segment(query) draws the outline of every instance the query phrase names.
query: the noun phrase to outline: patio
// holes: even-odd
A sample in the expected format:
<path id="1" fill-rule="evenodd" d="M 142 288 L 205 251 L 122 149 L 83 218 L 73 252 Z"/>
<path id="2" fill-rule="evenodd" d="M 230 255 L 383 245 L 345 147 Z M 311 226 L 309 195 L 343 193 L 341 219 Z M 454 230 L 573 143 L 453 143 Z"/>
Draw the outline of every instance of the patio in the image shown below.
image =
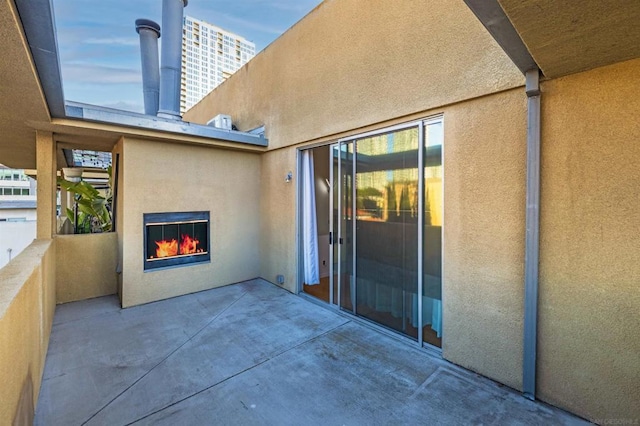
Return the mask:
<path id="1" fill-rule="evenodd" d="M 516 392 L 440 359 L 349 318 L 316 305 L 260 279 L 122 310 L 115 295 L 57 306 L 36 415 L 35 425 L 216 424 L 583 424 L 582 420 L 550 406 L 525 399 Z"/>

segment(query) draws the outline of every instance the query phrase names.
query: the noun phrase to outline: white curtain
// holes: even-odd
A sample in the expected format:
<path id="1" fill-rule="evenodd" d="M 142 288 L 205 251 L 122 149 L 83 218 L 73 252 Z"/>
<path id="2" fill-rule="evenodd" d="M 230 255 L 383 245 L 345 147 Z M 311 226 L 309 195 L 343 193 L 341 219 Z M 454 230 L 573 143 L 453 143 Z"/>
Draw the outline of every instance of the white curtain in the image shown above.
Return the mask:
<path id="1" fill-rule="evenodd" d="M 302 152 L 302 224 L 302 233 L 303 255 L 304 283 L 308 285 L 319 284 L 319 270 L 316 209 L 315 196 L 315 182 L 313 156 L 312 150 L 306 150 Z"/>

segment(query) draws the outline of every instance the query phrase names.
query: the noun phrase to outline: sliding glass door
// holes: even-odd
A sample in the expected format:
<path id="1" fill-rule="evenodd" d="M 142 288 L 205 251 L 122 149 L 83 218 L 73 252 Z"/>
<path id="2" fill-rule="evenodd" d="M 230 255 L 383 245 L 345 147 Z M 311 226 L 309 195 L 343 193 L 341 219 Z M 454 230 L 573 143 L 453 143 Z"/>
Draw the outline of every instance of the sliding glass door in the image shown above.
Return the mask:
<path id="1" fill-rule="evenodd" d="M 441 300 L 442 264 L 442 120 L 438 119 L 406 125 L 341 141 L 331 147 L 331 238 L 332 250 L 331 273 L 332 303 L 342 309 L 394 330 L 418 341 L 440 346 L 442 305 Z"/>

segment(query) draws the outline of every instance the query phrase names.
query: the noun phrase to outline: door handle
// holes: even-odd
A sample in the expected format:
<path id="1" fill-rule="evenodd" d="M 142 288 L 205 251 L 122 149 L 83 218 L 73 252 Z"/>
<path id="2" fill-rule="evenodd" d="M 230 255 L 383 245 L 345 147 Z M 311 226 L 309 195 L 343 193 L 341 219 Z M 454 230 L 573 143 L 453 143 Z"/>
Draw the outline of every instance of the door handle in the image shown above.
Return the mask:
<path id="1" fill-rule="evenodd" d="M 332 233 L 331 231 L 329 234 L 329 245 L 332 245 L 333 244 Z"/>

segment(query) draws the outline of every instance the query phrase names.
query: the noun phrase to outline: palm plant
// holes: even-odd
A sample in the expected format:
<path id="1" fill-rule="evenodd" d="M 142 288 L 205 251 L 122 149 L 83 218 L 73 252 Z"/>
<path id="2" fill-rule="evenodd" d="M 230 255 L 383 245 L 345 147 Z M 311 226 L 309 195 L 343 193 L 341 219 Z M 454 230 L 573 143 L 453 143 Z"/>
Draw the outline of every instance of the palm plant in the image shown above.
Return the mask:
<path id="1" fill-rule="evenodd" d="M 107 170 L 109 177 L 109 186 L 105 196 L 101 195 L 99 191 L 89 183 L 84 181 L 72 182 L 62 178 L 58 178 L 58 185 L 74 195 L 75 206 L 76 211 L 67 208 L 67 216 L 74 225 L 74 232 L 78 234 L 91 233 L 110 232 L 112 228 L 111 201 L 112 203 L 111 184 L 111 165 Z"/>

